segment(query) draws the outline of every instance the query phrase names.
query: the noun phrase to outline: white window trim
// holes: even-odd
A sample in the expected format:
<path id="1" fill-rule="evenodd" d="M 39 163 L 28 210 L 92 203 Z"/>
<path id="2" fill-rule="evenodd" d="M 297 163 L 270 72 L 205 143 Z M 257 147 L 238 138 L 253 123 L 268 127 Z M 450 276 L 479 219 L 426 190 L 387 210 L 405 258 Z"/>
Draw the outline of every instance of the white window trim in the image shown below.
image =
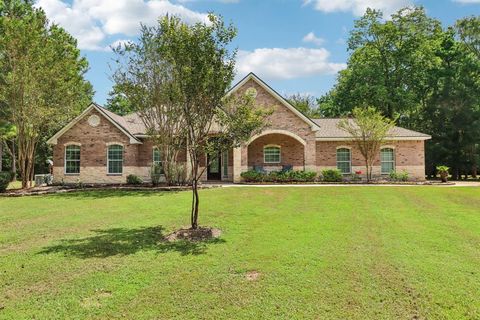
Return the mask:
<path id="1" fill-rule="evenodd" d="M 124 155 L 125 149 L 123 145 L 124 144 L 114 143 L 107 143 L 106 154 L 107 152 L 107 173 L 106 171 L 107 176 L 122 176 L 124 172 Z M 122 148 L 122 172 L 120 173 L 110 173 L 109 169 L 110 167 L 109 151 L 109 147 L 114 145 L 120 145 Z M 114 160 L 117 161 L 119 160 Z"/>
<path id="2" fill-rule="evenodd" d="M 389 172 L 383 172 L 382 169 L 382 162 L 388 163 L 392 163 L 393 161 L 393 171 L 396 171 L 396 150 L 394 146 L 382 146 L 380 150 L 380 169 L 381 175 L 388 175 L 391 173 Z M 382 159 L 381 154 L 383 149 L 391 149 L 393 152 L 393 160 L 391 161 L 382 161 Z"/>
<path id="3" fill-rule="evenodd" d="M 156 165 L 155 160 L 155 150 L 159 150 L 160 151 L 158 147 L 152 147 L 152 164 L 151 164 L 152 166 Z M 159 161 L 162 166 L 162 169 L 163 173 L 160 173 L 160 176 L 164 176 L 164 172 L 163 163 L 164 161 L 161 160 Z M 160 153 L 160 158 L 161 156 L 161 151 Z M 153 168 L 152 169 L 153 171 Z"/>
<path id="4" fill-rule="evenodd" d="M 79 164 L 79 169 L 81 172 L 81 165 L 80 167 L 81 161 L 81 144 L 79 143 L 69 143 L 64 145 L 64 175 L 72 176 L 76 176 L 80 175 L 80 171 L 79 173 L 67 173 L 67 161 L 66 157 L 67 147 L 70 146 L 76 146 L 80 147 L 80 160 L 78 160 Z M 74 161 L 76 161 L 75 159 Z"/>
<path id="5" fill-rule="evenodd" d="M 352 148 L 348 146 L 338 146 L 336 149 L 336 155 L 335 153 L 336 161 L 336 167 L 339 171 L 338 165 L 339 161 L 338 162 L 338 150 L 341 149 L 345 149 L 349 150 L 349 161 L 340 161 L 342 163 L 349 163 L 349 172 L 342 172 L 343 175 L 347 175 L 352 174 Z"/>
<path id="6" fill-rule="evenodd" d="M 119 145 L 123 147 L 124 149 L 124 146 L 125 148 L 124 143 L 120 142 L 107 142 L 106 145 L 108 147 L 114 145 Z"/>
<path id="7" fill-rule="evenodd" d="M 263 148 L 263 162 L 267 164 L 280 164 L 282 159 L 281 158 L 281 147 L 280 145 L 268 144 L 270 145 L 265 145 Z M 272 162 L 266 161 L 265 156 L 266 156 L 265 151 L 266 148 L 270 148 L 268 147 L 274 147 L 279 149 L 279 161 L 274 161 Z"/>
<path id="8" fill-rule="evenodd" d="M 155 151 L 160 149 L 157 148 L 159 147 L 152 147 L 152 165 L 156 165 L 155 156 Z M 160 160 L 159 162 L 161 163 L 162 161 Z"/>
<path id="9" fill-rule="evenodd" d="M 71 145 L 80 146 L 83 144 L 77 142 L 68 142 L 63 145 L 66 147 Z"/>

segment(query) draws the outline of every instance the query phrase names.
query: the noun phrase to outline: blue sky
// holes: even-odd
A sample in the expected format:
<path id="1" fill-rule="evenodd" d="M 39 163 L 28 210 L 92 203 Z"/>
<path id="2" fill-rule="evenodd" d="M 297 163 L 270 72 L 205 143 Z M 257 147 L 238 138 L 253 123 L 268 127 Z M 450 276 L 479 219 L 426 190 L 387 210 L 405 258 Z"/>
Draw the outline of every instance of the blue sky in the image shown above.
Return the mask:
<path id="1" fill-rule="evenodd" d="M 140 23 L 153 24 L 159 16 L 169 13 L 178 15 L 190 22 L 203 21 L 207 12 L 214 12 L 222 15 L 227 22 L 232 22 L 238 29 L 238 35 L 234 42 L 239 51 L 237 62 L 238 73 L 237 80 L 250 71 L 254 72 L 282 94 L 305 93 L 319 96 L 328 91 L 335 83 L 336 73 L 344 67 L 348 58 L 348 54 L 345 42 L 354 22 L 367 6 L 381 9 L 387 15 L 404 6 L 413 5 L 423 5 L 429 15 L 442 21 L 445 26 L 453 24 L 455 20 L 465 16 L 480 14 L 480 0 L 263 0 L 69 0 L 38 0 L 36 5 L 44 8 L 49 18 L 61 25 L 78 39 L 82 54 L 87 57 L 90 67 L 87 77 L 95 88 L 95 101 L 101 104 L 105 103 L 112 84 L 110 79 L 113 54 L 109 49 L 110 45 L 120 41 L 134 40 L 138 32 Z"/>

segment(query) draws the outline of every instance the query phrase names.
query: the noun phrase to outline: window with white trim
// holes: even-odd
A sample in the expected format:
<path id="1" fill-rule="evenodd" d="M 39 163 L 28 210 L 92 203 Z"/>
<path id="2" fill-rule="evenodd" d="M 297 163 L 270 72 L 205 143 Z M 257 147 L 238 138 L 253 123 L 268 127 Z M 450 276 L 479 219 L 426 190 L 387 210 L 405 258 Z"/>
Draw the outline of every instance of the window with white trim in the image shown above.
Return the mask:
<path id="1" fill-rule="evenodd" d="M 67 145 L 65 149 L 65 173 L 68 174 L 79 174 L 80 172 L 80 149 L 81 147 L 77 145 Z"/>
<path id="2" fill-rule="evenodd" d="M 163 174 L 164 172 L 163 166 L 163 162 L 161 158 L 161 154 L 160 150 L 156 147 L 154 147 L 153 150 L 153 159 L 154 173 L 157 174 Z"/>
<path id="3" fill-rule="evenodd" d="M 116 144 L 108 146 L 108 157 L 107 161 L 108 169 L 108 174 L 122 174 L 123 172 L 123 146 L 121 145 L 114 145 Z"/>
<path id="4" fill-rule="evenodd" d="M 382 148 L 380 152 L 381 168 L 381 174 L 389 174 L 393 171 L 395 171 L 395 153 L 393 148 Z"/>
<path id="5" fill-rule="evenodd" d="M 351 172 L 351 150 L 347 148 L 338 148 L 337 150 L 336 157 L 337 169 L 339 169 L 340 170 L 342 174 L 350 174 Z"/>
<path id="6" fill-rule="evenodd" d="M 264 149 L 264 163 L 280 163 L 281 161 L 281 148 L 278 146 L 265 146 Z"/>

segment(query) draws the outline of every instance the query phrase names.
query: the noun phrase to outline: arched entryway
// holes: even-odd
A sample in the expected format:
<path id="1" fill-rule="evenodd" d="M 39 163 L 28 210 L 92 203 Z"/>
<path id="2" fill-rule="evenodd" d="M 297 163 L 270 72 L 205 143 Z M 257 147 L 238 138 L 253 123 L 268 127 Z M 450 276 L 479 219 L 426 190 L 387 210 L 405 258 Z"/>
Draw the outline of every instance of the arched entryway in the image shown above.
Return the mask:
<path id="1" fill-rule="evenodd" d="M 253 169 L 257 170 L 272 171 L 289 169 L 300 170 L 304 170 L 305 166 L 305 141 L 299 137 L 287 131 L 266 131 L 261 134 L 254 137 L 249 141 L 247 154 L 249 171 Z"/>

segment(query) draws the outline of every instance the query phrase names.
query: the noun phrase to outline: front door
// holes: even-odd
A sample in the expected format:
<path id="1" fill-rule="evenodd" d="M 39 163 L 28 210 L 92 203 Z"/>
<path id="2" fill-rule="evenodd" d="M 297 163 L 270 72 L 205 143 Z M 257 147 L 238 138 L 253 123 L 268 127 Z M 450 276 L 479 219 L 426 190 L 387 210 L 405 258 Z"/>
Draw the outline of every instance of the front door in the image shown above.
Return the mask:
<path id="1" fill-rule="evenodd" d="M 221 180 L 221 157 L 220 153 L 215 153 L 217 154 L 208 155 L 208 163 L 210 163 L 207 169 L 207 180 Z"/>

